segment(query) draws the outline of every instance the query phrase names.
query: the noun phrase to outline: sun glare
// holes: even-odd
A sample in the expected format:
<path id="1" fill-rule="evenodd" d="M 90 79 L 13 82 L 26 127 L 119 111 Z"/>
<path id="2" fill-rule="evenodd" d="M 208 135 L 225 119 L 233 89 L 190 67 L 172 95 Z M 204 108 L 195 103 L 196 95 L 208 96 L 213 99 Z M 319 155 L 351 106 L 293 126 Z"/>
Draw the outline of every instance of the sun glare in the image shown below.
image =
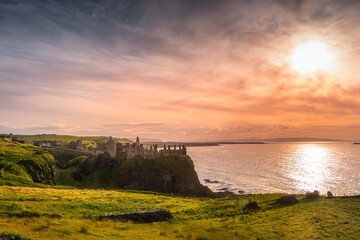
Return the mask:
<path id="1" fill-rule="evenodd" d="M 293 166 L 290 172 L 290 176 L 296 180 L 296 187 L 304 190 L 311 191 L 315 189 L 319 190 L 323 192 L 327 189 L 322 188 L 326 179 L 329 178 L 329 170 L 333 157 L 328 149 L 319 145 L 313 144 L 310 145 L 306 144 L 300 144 L 294 152 L 292 156 L 293 161 L 292 162 Z"/>
<path id="2" fill-rule="evenodd" d="M 303 44 L 296 47 L 291 57 L 291 64 L 294 70 L 304 74 L 314 72 L 320 70 L 328 70 L 330 64 L 333 62 L 334 58 L 333 54 L 329 50 L 328 45 L 320 41 L 315 40 Z"/>

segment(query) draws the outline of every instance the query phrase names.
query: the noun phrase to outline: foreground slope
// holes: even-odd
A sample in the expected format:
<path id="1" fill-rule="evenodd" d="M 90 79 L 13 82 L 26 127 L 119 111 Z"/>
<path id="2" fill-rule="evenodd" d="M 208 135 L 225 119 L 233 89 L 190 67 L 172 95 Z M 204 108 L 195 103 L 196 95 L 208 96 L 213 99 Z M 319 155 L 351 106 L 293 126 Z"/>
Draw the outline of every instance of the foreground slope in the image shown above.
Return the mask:
<path id="1" fill-rule="evenodd" d="M 26 145 L 10 141 L 10 140 L 0 138 L 0 184 L 15 185 L 24 185 L 28 186 L 30 185 L 34 186 L 40 184 L 55 184 L 55 159 L 48 151 L 31 145 Z"/>
<path id="2" fill-rule="evenodd" d="M 24 234 L 29 237 L 37 239 L 181 239 L 360 239 L 360 197 L 338 197 L 329 199 L 323 198 L 312 201 L 305 201 L 302 196 L 297 196 L 301 202 L 293 205 L 279 206 L 272 204 L 281 194 L 265 194 L 233 196 L 221 199 L 195 198 L 178 197 L 153 193 L 103 190 L 46 189 L 36 188 L 2 186 L 0 190 L 0 231 L 6 231 Z M 154 209 L 168 209 L 174 217 L 171 221 L 146 224 L 142 224 L 127 222 L 115 222 L 111 220 L 98 220 L 98 216 L 108 213 L 115 213 L 134 212 Z M 259 204 L 261 210 L 248 212 L 242 210 L 249 198 Z"/>

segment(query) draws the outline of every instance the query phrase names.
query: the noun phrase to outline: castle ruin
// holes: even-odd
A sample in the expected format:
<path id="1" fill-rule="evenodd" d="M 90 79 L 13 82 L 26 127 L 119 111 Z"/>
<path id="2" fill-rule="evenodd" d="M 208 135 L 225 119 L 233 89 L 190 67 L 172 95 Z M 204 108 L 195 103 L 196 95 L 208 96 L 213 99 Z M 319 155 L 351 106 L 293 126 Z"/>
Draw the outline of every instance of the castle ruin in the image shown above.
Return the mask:
<path id="1" fill-rule="evenodd" d="M 83 146 L 82 141 L 82 136 L 81 139 L 79 139 L 75 142 L 76 141 L 72 141 L 69 143 L 69 147 L 77 150 L 82 150 Z"/>
<path id="2" fill-rule="evenodd" d="M 56 147 L 57 145 L 57 141 L 55 140 L 51 141 L 53 140 L 44 140 L 46 139 L 42 140 L 36 141 L 34 143 L 35 146 L 44 147 Z"/>
<path id="3" fill-rule="evenodd" d="M 124 153 L 127 155 L 127 159 L 130 159 L 136 156 L 141 156 L 145 159 L 153 159 L 156 155 L 167 156 L 172 156 L 185 155 L 187 154 L 186 147 L 180 144 L 178 147 L 175 144 L 172 150 L 169 144 L 168 146 L 164 145 L 164 148 L 159 150 L 157 144 L 145 148 L 143 144 L 140 143 L 139 137 L 137 137 L 136 142 L 131 144 L 129 143 L 124 144 L 122 143 L 116 143 L 112 137 L 110 136 L 109 140 L 105 143 L 97 143 L 96 150 L 96 155 L 104 154 L 105 153 L 109 153 L 110 157 L 115 158 L 117 153 Z"/>

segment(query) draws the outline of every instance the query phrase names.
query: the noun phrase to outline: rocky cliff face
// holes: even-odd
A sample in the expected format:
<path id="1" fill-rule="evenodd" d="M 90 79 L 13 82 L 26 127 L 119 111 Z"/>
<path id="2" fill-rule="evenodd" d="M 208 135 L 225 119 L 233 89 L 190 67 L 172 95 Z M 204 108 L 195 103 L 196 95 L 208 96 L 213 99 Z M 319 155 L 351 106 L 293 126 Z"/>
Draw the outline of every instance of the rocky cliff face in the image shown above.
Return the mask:
<path id="1" fill-rule="evenodd" d="M 213 196 L 212 190 L 200 184 L 199 180 L 194 168 L 193 162 L 189 156 L 167 156 L 169 157 L 159 156 L 153 160 L 146 160 L 138 156 L 134 158 L 127 160 L 122 163 L 120 171 L 118 175 L 118 184 L 119 188 L 152 191 L 168 193 L 172 193 L 177 195 L 209 197 Z"/>
<path id="2" fill-rule="evenodd" d="M 208 188 L 200 184 L 198 177 L 195 171 L 193 162 L 189 156 L 156 156 L 153 160 L 145 159 L 139 156 L 126 160 L 126 156 L 120 155 L 115 158 L 111 158 L 108 154 L 103 154 L 91 159 L 85 156 L 84 158 L 77 157 L 72 159 L 68 158 L 60 158 L 61 154 L 58 153 L 53 156 L 58 159 L 57 184 L 76 186 L 78 188 L 93 188 L 116 189 L 126 189 L 152 191 L 185 196 L 214 197 L 214 193 Z"/>

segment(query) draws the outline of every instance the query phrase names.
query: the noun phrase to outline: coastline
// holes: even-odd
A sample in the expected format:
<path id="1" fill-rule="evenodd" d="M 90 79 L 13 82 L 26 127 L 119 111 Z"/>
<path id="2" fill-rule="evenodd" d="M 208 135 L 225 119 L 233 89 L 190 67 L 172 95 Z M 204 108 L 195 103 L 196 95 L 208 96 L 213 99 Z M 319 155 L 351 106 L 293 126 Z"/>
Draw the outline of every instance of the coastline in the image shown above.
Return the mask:
<path id="1" fill-rule="evenodd" d="M 190 147 L 209 146 L 214 146 L 227 145 L 246 144 L 268 144 L 264 142 L 257 142 L 253 141 L 255 142 L 145 142 L 145 144 L 149 144 L 149 145 L 153 144 L 164 145 L 168 145 L 172 146 L 173 145 L 177 145 L 182 144 L 180 145 L 185 145 L 185 147 Z"/>

